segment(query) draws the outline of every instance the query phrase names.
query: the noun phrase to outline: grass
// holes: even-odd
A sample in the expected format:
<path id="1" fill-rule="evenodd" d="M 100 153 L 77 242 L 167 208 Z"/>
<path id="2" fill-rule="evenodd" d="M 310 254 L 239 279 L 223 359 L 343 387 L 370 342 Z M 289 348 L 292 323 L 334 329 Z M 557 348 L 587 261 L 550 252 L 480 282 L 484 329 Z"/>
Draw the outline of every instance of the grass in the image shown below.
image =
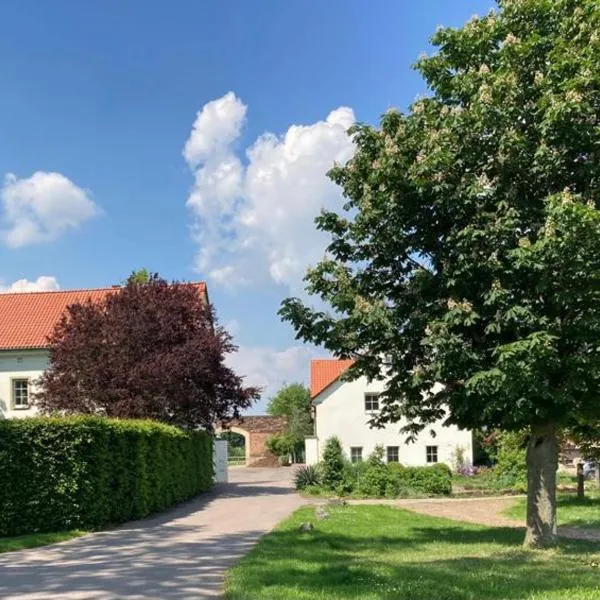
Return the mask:
<path id="1" fill-rule="evenodd" d="M 0 553 L 22 550 L 24 549 L 47 545 L 72 539 L 83 535 L 87 532 L 78 530 L 65 531 L 50 533 L 39 533 L 29 534 L 11 537 L 0 537 Z"/>
<path id="2" fill-rule="evenodd" d="M 347 506 L 329 508 L 330 518 L 316 521 L 313 508 L 302 508 L 263 538 L 245 558 L 228 572 L 225 598 L 231 600 L 591 600 L 600 598 L 600 543 L 564 541 L 559 550 L 535 552 L 522 550 L 523 529 L 490 528 L 421 515 L 384 506 Z M 314 522 L 314 531 L 306 533 L 299 530 L 300 523 Z"/>
<path id="3" fill-rule="evenodd" d="M 558 494 L 557 516 L 558 524 L 564 526 L 583 528 L 600 528 L 600 493 L 596 492 L 586 492 L 586 497 L 582 500 L 578 500 L 576 496 L 572 494 Z M 526 515 L 526 498 L 521 498 L 503 512 L 505 516 L 516 519 L 524 520 Z"/>

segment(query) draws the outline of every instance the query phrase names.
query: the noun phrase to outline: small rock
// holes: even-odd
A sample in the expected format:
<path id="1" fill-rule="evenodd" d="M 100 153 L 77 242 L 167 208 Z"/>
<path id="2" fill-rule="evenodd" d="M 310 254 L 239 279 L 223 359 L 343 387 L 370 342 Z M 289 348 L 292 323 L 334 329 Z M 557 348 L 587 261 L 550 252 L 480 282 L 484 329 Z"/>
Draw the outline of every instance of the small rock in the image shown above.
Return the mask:
<path id="1" fill-rule="evenodd" d="M 313 524 L 309 522 L 304 522 L 300 525 L 299 530 L 302 532 L 311 532 L 314 528 Z"/>

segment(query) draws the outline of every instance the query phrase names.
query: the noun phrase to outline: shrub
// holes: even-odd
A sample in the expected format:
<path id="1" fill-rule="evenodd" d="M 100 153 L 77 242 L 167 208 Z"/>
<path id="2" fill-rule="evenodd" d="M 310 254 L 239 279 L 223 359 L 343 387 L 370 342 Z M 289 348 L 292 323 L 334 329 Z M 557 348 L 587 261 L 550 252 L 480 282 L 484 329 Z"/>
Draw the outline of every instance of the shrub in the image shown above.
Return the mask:
<path id="1" fill-rule="evenodd" d="M 323 453 L 323 458 L 321 470 L 322 472 L 322 484 L 327 488 L 331 490 L 337 490 L 343 483 L 343 479 L 345 463 L 342 451 L 341 443 L 337 437 L 332 437 L 326 441 Z"/>
<path id="2" fill-rule="evenodd" d="M 294 443 L 292 439 L 287 435 L 275 435 L 268 438 L 265 443 L 267 449 L 277 456 L 279 457 L 284 456 L 289 456 L 292 452 L 294 448 Z"/>
<path id="3" fill-rule="evenodd" d="M 408 472 L 410 487 L 418 491 L 428 495 L 449 495 L 452 490 L 452 475 L 451 470 L 445 463 L 439 463 L 434 465 L 425 467 L 417 467 L 407 468 Z"/>
<path id="4" fill-rule="evenodd" d="M 213 475 L 211 435 L 203 432 L 187 432 L 175 427 L 150 421 L 121 420 L 92 417 L 44 418 L 0 421 L 0 536 L 71 529 L 92 529 L 143 517 L 189 498 L 211 487 Z"/>
<path id="5" fill-rule="evenodd" d="M 389 474 L 387 466 L 383 464 L 378 465 L 368 464 L 358 483 L 358 491 L 361 495 L 373 497 L 382 497 L 386 494 L 386 490 L 389 479 Z"/>
<path id="6" fill-rule="evenodd" d="M 497 444 L 496 463 L 494 469 L 494 473 L 497 484 L 501 487 L 519 489 L 526 489 L 527 479 L 526 454 L 527 432 L 502 432 L 497 435 Z"/>
<path id="7" fill-rule="evenodd" d="M 356 491 L 362 478 L 369 467 L 368 463 L 364 461 L 354 463 L 346 461 L 343 474 L 343 485 L 346 490 L 351 493 Z"/>
<path id="8" fill-rule="evenodd" d="M 466 460 L 466 449 L 461 446 L 456 446 L 452 453 L 452 460 L 455 471 L 458 472 L 471 464 Z"/>
<path id="9" fill-rule="evenodd" d="M 320 474 L 318 469 L 316 466 L 308 465 L 297 469 L 295 473 L 294 483 L 297 490 L 304 490 L 310 486 L 318 486 L 320 483 Z"/>
<path id="10" fill-rule="evenodd" d="M 385 492 L 386 497 L 395 497 L 407 495 L 410 495 L 410 485 L 409 468 L 406 467 L 399 463 L 390 463 L 387 465 L 388 473 L 388 480 Z"/>
<path id="11" fill-rule="evenodd" d="M 384 459 L 385 453 L 384 447 L 381 445 L 376 445 L 371 453 L 367 459 L 367 463 L 371 466 L 378 466 L 385 465 Z"/>

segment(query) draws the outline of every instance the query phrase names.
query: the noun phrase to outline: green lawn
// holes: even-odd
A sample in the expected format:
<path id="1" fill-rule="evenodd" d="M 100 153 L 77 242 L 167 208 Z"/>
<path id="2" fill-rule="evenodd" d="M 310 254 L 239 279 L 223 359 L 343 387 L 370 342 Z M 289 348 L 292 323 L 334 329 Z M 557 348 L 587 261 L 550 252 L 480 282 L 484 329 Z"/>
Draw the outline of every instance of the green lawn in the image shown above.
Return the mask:
<path id="1" fill-rule="evenodd" d="M 523 530 L 504 528 L 489 528 L 425 516 L 384 506 L 347 506 L 330 508 L 330 518 L 316 521 L 313 508 L 303 508 L 262 539 L 257 546 L 228 573 L 225 597 L 229 600 L 564 600 L 598 600 L 600 596 L 600 544 L 564 541 L 560 550 L 533 552 L 522 550 Z M 299 532 L 299 524 L 311 520 L 316 528 L 310 533 Z"/>
<path id="2" fill-rule="evenodd" d="M 600 494 L 597 492 L 586 492 L 586 498 L 583 500 L 578 500 L 576 496 L 572 494 L 559 494 L 558 499 L 557 517 L 559 525 L 575 527 L 592 528 L 600 528 Z M 504 512 L 505 515 L 515 519 L 524 520 L 526 515 L 526 499 L 522 498 L 517 501 Z"/>
<path id="3" fill-rule="evenodd" d="M 0 537 L 0 553 L 14 551 L 46 545 L 64 541 L 84 535 L 87 532 L 76 530 L 62 532 L 29 534 L 25 535 L 10 537 Z"/>

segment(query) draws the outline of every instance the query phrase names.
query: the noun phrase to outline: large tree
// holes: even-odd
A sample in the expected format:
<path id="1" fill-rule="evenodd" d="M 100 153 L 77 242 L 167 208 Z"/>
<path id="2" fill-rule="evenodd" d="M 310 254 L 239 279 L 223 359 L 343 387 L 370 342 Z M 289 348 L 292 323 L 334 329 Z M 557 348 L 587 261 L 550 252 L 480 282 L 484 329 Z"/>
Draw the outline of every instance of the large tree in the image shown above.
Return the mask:
<path id="1" fill-rule="evenodd" d="M 285 384 L 269 401 L 267 405 L 268 415 L 285 417 L 287 421 L 284 437 L 287 444 L 291 447 L 295 460 L 303 450 L 305 437 L 313 434 L 313 424 L 310 399 L 310 392 L 307 387 L 299 383 Z"/>
<path id="2" fill-rule="evenodd" d="M 600 5 L 597 0 L 503 0 L 498 11 L 470 21 L 460 29 L 440 28 L 431 39 L 437 52 L 418 61 L 417 68 L 428 84 L 430 95 L 414 102 L 407 114 L 392 110 L 383 115 L 379 129 L 359 124 L 351 130 L 357 153 L 346 165 L 335 166 L 329 174 L 347 197 L 343 213 L 325 212 L 317 219 L 318 228 L 332 236 L 326 257 L 307 274 L 307 291 L 323 299 L 331 310 L 316 310 L 293 298 L 285 301 L 280 314 L 295 327 L 298 337 L 324 346 L 339 356 L 357 358 L 348 377 L 389 375 L 383 406 L 374 424 L 408 419 L 410 435 L 439 417 L 465 428 L 529 429 L 527 546 L 548 546 L 556 542 L 555 477 L 557 465 L 557 430 L 595 420 L 600 412 L 600 71 Z M 438 392 L 431 392 L 435 381 L 445 384 Z"/>
<path id="3" fill-rule="evenodd" d="M 104 301 L 70 305 L 50 337 L 50 365 L 40 380 L 40 391 L 35 400 L 42 412 L 62 411 L 68 413 L 102 414 L 115 417 L 150 418 L 189 428 L 200 426 L 210 428 L 217 422 L 239 417 L 242 410 L 248 408 L 259 395 L 259 389 L 244 386 L 243 381 L 225 363 L 226 355 L 236 350 L 229 334 L 217 323 L 214 312 L 197 286 L 191 284 L 169 283 L 153 274 L 143 283 L 131 277 L 125 286 L 106 296 Z"/>
<path id="4" fill-rule="evenodd" d="M 269 415 L 276 416 L 284 416 L 289 419 L 291 418 L 294 412 L 302 412 L 310 417 L 310 392 L 307 387 L 300 383 L 292 383 L 290 384 L 285 384 L 278 390 L 276 394 L 269 399 L 266 410 Z"/>

